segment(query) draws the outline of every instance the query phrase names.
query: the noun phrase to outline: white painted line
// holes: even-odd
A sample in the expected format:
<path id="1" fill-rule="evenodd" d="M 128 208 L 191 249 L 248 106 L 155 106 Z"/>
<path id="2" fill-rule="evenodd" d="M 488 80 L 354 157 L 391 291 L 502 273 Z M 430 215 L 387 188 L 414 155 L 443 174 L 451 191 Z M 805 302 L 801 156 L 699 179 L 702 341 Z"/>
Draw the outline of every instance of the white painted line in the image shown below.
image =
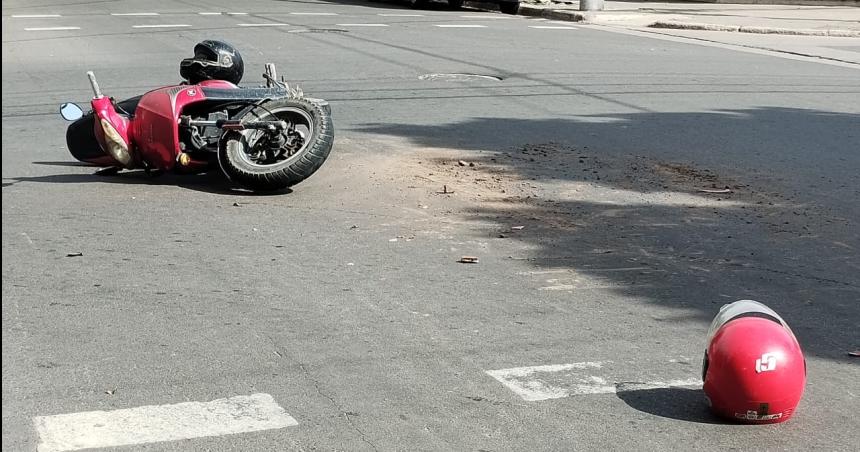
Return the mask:
<path id="1" fill-rule="evenodd" d="M 282 409 L 269 394 L 258 393 L 247 396 L 239 396 L 204 402 L 188 402 L 170 405 L 147 406 L 109 411 L 95 411 L 35 417 L 34 423 L 41 441 L 37 452 L 56 452 L 95 448 L 113 447 L 140 444 L 277 429 L 298 425 L 297 421 Z"/>
<path id="2" fill-rule="evenodd" d="M 230 15 L 240 15 L 244 16 L 250 14 L 246 12 L 228 12 L 225 14 Z"/>
<path id="3" fill-rule="evenodd" d="M 133 25 L 132 28 L 170 28 L 187 27 L 191 27 L 191 25 L 187 24 L 157 24 L 153 25 Z"/>
<path id="4" fill-rule="evenodd" d="M 538 275 L 546 274 L 569 273 L 574 273 L 569 270 L 565 269 L 558 269 L 556 270 L 551 270 L 531 271 L 517 272 L 518 275 Z"/>
<path id="5" fill-rule="evenodd" d="M 537 290 L 542 291 L 565 291 L 574 290 L 578 287 L 577 286 L 566 284 L 561 284 L 563 285 L 558 285 L 543 287 L 538 288 Z"/>
<path id="6" fill-rule="evenodd" d="M 57 14 L 26 14 L 22 15 L 13 15 L 10 17 L 15 18 L 50 18 L 61 17 L 61 15 Z"/>
<path id="7" fill-rule="evenodd" d="M 483 25 L 441 25 L 437 24 L 433 26 L 444 28 L 487 28 L 487 26 Z"/>
<path id="8" fill-rule="evenodd" d="M 291 15 L 315 16 L 334 16 L 339 15 L 336 13 L 329 13 L 307 12 L 292 12 Z"/>
<path id="9" fill-rule="evenodd" d="M 289 26 L 289 24 L 275 23 L 240 23 L 236 25 L 242 27 L 268 27 L 285 26 Z"/>
<path id="10" fill-rule="evenodd" d="M 352 27 L 387 27 L 390 25 L 385 24 L 363 23 L 344 23 L 340 24 L 336 24 L 337 26 Z"/>
<path id="11" fill-rule="evenodd" d="M 142 13 L 111 13 L 111 16 L 157 16 L 160 14 L 158 13 L 148 12 L 144 12 Z"/>
<path id="12" fill-rule="evenodd" d="M 198 12 L 199 15 L 205 15 L 203 16 L 210 15 L 220 15 L 223 13 L 219 12 Z"/>
<path id="13" fill-rule="evenodd" d="M 567 397 L 575 395 L 616 393 L 622 391 L 676 387 L 701 386 L 702 380 L 686 376 L 665 380 L 650 381 L 642 378 L 623 378 L 617 375 L 633 371 L 632 366 L 621 364 L 613 365 L 611 361 L 605 361 L 523 367 L 486 371 L 486 373 L 500 382 L 525 401 L 537 401 Z M 667 362 L 665 371 L 681 375 L 684 371 L 689 372 L 689 366 L 680 367 L 676 365 L 671 368 Z"/>
<path id="14" fill-rule="evenodd" d="M 511 19 L 515 17 L 513 16 L 491 15 L 464 15 L 459 17 L 462 17 L 460 18 L 477 19 Z"/>
<path id="15" fill-rule="evenodd" d="M 81 28 L 79 27 L 75 27 L 69 26 L 67 27 L 44 27 L 26 28 L 23 30 L 28 31 L 52 31 L 73 30 L 78 30 Z"/>
<path id="16" fill-rule="evenodd" d="M 425 17 L 424 15 L 420 14 L 390 14 L 380 13 L 379 16 L 388 17 Z"/>
<path id="17" fill-rule="evenodd" d="M 576 27 L 564 26 L 529 26 L 529 28 L 540 29 L 547 29 L 566 30 L 574 30 L 578 29 Z"/>

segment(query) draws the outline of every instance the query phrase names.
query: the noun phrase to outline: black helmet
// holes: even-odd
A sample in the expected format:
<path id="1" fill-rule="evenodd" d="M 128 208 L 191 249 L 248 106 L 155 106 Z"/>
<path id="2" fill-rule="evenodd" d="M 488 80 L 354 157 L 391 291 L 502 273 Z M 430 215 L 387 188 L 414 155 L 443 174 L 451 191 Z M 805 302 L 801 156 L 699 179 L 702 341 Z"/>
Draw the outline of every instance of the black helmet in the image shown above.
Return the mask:
<path id="1" fill-rule="evenodd" d="M 236 84 L 241 81 L 244 71 L 244 65 L 240 53 L 231 45 L 221 41 L 211 40 L 205 40 L 194 46 L 194 57 L 183 59 L 180 65 L 180 75 L 194 85 L 204 80 L 224 80 Z"/>

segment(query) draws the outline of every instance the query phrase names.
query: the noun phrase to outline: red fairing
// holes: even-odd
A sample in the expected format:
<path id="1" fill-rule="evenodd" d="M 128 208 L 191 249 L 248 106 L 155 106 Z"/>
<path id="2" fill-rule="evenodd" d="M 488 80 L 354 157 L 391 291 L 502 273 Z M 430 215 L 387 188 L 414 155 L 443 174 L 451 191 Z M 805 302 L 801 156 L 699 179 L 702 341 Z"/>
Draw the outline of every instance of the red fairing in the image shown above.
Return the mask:
<path id="1" fill-rule="evenodd" d="M 135 112 L 134 125 L 134 134 L 138 152 L 142 160 L 146 161 L 152 168 L 167 170 L 172 169 L 180 152 L 179 144 L 178 123 L 180 114 L 187 105 L 205 100 L 205 96 L 198 85 L 179 85 L 170 87 L 160 88 L 146 93 L 141 99 Z"/>
<path id="2" fill-rule="evenodd" d="M 114 127 L 127 144 L 132 143 L 132 129 L 128 118 L 117 113 L 109 97 L 100 97 L 91 99 L 91 106 L 95 115 L 98 120 L 94 121 L 94 131 L 100 147 L 103 149 L 107 149 L 104 132 L 100 120 L 106 120 Z M 93 163 L 107 166 L 124 166 L 108 154 Z"/>
<path id="3" fill-rule="evenodd" d="M 704 391 L 710 402 L 712 410 L 719 415 L 739 422 L 760 424 L 784 422 L 792 416 L 803 394 L 806 378 L 805 360 L 799 344 L 789 328 L 775 319 L 753 315 L 738 317 L 728 321 L 716 330 L 708 346 L 704 374 Z"/>

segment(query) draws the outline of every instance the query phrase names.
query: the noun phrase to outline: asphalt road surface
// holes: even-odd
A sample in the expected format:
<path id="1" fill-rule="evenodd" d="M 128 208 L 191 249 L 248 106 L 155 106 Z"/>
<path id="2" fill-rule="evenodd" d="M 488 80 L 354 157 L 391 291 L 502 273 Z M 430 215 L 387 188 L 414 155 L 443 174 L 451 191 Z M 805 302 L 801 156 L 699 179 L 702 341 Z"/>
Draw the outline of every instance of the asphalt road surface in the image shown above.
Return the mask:
<path id="1" fill-rule="evenodd" d="M 860 348 L 860 80 L 858 68 L 682 38 L 656 37 L 473 10 L 451 11 L 441 4 L 417 12 L 395 3 L 340 1 L 2 2 L 2 134 L 2 449 L 54 451 L 117 446 L 122 450 L 689 450 L 848 450 L 857 446 L 860 363 L 848 353 Z M 233 188 L 220 174 L 151 177 L 136 171 L 101 177 L 69 156 L 57 104 L 68 100 L 87 105 L 90 94 L 85 72 L 93 69 L 105 93 L 122 99 L 178 80 L 178 64 L 199 40 L 223 38 L 240 48 L 246 63 L 245 85 L 260 84 L 263 64 L 270 62 L 308 94 L 331 101 L 336 131 L 335 150 L 319 172 L 287 193 L 259 197 Z M 807 390 L 794 419 L 776 426 L 739 426 L 711 417 L 704 403 L 700 380 L 706 328 L 722 304 L 741 299 L 759 299 L 780 313 L 794 329 L 809 361 Z M 476 256 L 477 264 L 458 263 L 461 256 Z"/>

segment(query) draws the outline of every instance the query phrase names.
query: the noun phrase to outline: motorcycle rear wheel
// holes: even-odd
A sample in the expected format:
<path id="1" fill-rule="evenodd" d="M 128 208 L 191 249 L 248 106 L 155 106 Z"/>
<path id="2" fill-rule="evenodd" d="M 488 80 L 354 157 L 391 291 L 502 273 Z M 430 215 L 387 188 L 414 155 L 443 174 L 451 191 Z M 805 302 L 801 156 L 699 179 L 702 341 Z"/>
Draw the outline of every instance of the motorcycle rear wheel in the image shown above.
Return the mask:
<path id="1" fill-rule="evenodd" d="M 284 98 L 269 101 L 250 110 L 239 119 L 243 124 L 252 121 L 285 121 L 303 137 L 298 149 L 281 148 L 281 154 L 274 158 L 270 154 L 264 159 L 265 143 L 261 143 L 263 132 L 254 130 L 230 131 L 225 133 L 219 145 L 218 160 L 223 171 L 227 177 L 243 186 L 256 191 L 268 191 L 281 190 L 301 182 L 319 169 L 327 158 L 333 145 L 334 131 L 330 112 L 326 105 L 303 98 Z"/>

